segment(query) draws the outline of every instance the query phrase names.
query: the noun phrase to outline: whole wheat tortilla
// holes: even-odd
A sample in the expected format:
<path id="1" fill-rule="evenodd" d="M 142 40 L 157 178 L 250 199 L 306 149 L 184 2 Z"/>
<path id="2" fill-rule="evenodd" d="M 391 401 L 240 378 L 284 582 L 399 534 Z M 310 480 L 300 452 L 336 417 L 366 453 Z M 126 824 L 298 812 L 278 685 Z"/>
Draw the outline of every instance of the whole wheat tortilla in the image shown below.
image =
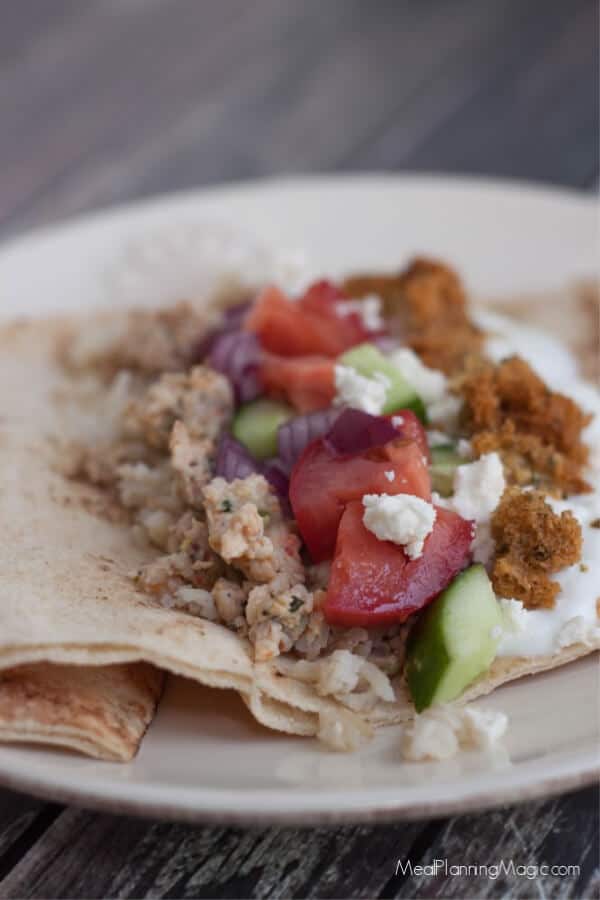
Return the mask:
<path id="1" fill-rule="evenodd" d="M 0 672 L 0 740 L 7 742 L 49 743 L 66 747 L 96 758 L 123 762 L 132 759 L 153 716 L 163 685 L 164 673 L 154 667 L 144 663 L 91 667 L 78 667 L 40 663 Z"/>
<path id="2" fill-rule="evenodd" d="M 160 607 L 136 589 L 128 575 L 147 558 L 147 552 L 135 545 L 130 527 L 116 516 L 107 515 L 106 501 L 94 488 L 68 481 L 55 469 L 55 448 L 49 436 L 62 427 L 62 410 L 54 400 L 57 390 L 65 389 L 64 377 L 54 363 L 53 350 L 62 323 L 22 323 L 0 332 L 0 372 L 3 386 L 0 409 L 0 509 L 4 535 L 0 550 L 0 670 L 41 662 L 60 665 L 101 666 L 143 661 L 210 686 L 237 689 L 257 720 L 271 728 L 309 736 L 318 732 L 319 712 L 336 709 L 337 701 L 319 696 L 312 686 L 278 675 L 271 664 L 254 664 L 248 643 L 221 625 Z M 500 659 L 461 699 L 473 699 L 512 679 L 561 665 L 592 651 L 592 647 L 577 643 L 550 657 Z M 397 702 L 379 704 L 367 718 L 375 724 L 389 724 L 410 718 L 414 713 L 401 678 L 396 685 Z"/>

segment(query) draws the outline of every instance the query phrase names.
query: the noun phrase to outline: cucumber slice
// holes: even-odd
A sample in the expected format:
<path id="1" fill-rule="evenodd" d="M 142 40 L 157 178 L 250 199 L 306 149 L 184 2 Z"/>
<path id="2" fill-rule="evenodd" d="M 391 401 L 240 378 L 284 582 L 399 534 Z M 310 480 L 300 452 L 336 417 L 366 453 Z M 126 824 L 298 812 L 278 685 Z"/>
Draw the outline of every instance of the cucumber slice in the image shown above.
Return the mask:
<path id="1" fill-rule="evenodd" d="M 447 496 L 451 495 L 453 491 L 454 475 L 457 467 L 466 461 L 461 458 L 452 444 L 437 445 L 431 449 L 431 456 L 432 460 L 430 472 L 432 485 L 432 489 L 442 496 Z"/>
<path id="2" fill-rule="evenodd" d="M 413 387 L 400 372 L 381 352 L 374 344 L 364 343 L 345 352 L 338 360 L 339 364 L 353 368 L 363 376 L 372 377 L 376 373 L 381 373 L 389 379 L 390 385 L 387 392 L 385 405 L 382 412 L 387 415 L 402 409 L 411 409 L 425 424 L 427 420 L 425 405 Z"/>
<path id="3" fill-rule="evenodd" d="M 461 458 L 456 449 L 454 444 L 450 443 L 437 445 L 431 448 L 432 464 L 452 464 L 455 466 L 462 464 L 465 460 Z"/>
<path id="4" fill-rule="evenodd" d="M 502 629 L 501 613 L 485 568 L 478 563 L 460 573 L 444 591 L 430 604 L 412 633 L 407 651 L 406 670 L 408 685 L 417 713 L 433 704 L 451 701 L 463 693 L 467 686 L 489 668 L 495 656 Z"/>
<path id="5" fill-rule="evenodd" d="M 259 399 L 240 407 L 234 419 L 232 425 L 232 432 L 235 438 L 246 447 L 255 458 L 262 459 L 278 455 L 278 427 L 294 415 L 294 411 L 285 404 L 265 399 Z"/>

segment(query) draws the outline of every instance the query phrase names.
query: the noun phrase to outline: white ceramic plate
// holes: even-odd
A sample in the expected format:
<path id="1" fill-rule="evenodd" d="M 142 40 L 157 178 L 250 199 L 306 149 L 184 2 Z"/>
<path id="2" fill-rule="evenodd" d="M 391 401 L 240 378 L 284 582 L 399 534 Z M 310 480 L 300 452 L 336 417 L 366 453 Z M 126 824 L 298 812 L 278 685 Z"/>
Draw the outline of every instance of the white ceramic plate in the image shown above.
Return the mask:
<path id="1" fill-rule="evenodd" d="M 237 697 L 173 679 L 137 758 L 129 765 L 102 763 L 50 749 L 0 746 L 0 783 L 40 795 L 106 809 L 193 821 L 268 822 L 365 821 L 439 815 L 550 794 L 588 783 L 596 776 L 598 764 L 598 674 L 596 658 L 588 658 L 566 667 L 501 688 L 486 703 L 509 714 L 510 726 L 506 747 L 495 755 L 467 754 L 440 764 L 400 764 L 397 729 L 384 730 L 364 752 L 347 756 L 329 753 L 312 741 L 267 732 L 253 721 Z M 0 315 L 35 313 L 61 308 L 80 309 L 106 299 L 107 277 L 126 246 L 152 231 L 170 229 L 177 223 L 216 219 L 247 228 L 271 243 L 306 248 L 316 270 L 333 274 L 372 266 L 393 267 L 416 252 L 444 256 L 463 273 L 471 290 L 481 297 L 555 288 L 568 279 L 595 272 L 596 223 L 593 202 L 574 194 L 511 183 L 439 178 L 377 177 L 312 178 L 241 185 L 166 198 L 102 214 L 9 243 L 0 254 Z"/>

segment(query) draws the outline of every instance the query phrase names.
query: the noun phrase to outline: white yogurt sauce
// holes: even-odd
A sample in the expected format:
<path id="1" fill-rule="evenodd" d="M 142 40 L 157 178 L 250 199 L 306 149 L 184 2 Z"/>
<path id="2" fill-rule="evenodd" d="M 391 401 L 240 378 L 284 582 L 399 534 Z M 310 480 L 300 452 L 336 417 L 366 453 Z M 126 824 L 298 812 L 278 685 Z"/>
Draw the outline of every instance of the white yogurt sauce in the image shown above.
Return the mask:
<path id="1" fill-rule="evenodd" d="M 555 511 L 571 510 L 582 526 L 583 548 L 581 561 L 552 576 L 561 586 L 554 608 L 546 610 L 524 610 L 522 622 L 523 626 L 518 632 L 506 630 L 499 647 L 498 656 L 534 656 L 554 653 L 574 640 L 581 639 L 595 645 L 600 645 L 600 631 L 596 603 L 600 595 L 600 529 L 591 527 L 591 523 L 600 517 L 600 393 L 591 385 L 578 379 L 576 360 L 562 344 L 548 335 L 490 312 L 478 310 L 474 318 L 481 327 L 492 333 L 486 343 L 486 352 L 496 360 L 517 353 L 528 361 L 550 387 L 571 396 L 584 410 L 594 413 L 594 418 L 584 433 L 584 439 L 591 449 L 590 465 L 584 475 L 594 488 L 594 493 L 572 496 L 563 501 L 547 498 Z"/>

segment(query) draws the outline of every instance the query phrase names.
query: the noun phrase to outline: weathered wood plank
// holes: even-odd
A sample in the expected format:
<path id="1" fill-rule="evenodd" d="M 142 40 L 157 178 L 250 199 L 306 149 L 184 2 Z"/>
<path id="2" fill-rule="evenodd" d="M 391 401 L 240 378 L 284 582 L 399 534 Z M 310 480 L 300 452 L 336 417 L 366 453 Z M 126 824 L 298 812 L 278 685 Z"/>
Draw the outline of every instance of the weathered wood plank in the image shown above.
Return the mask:
<path id="1" fill-rule="evenodd" d="M 140 132 L 139 140 L 144 140 L 143 111 L 148 108 L 164 112 L 169 109 L 170 101 L 182 92 L 181 76 L 189 91 L 205 78 L 204 52 L 210 49 L 213 35 L 227 34 L 229 21 L 244 12 L 243 0 L 227 0 L 222 4 L 194 4 L 187 0 L 178 0 L 172 5 L 164 0 L 147 0 L 142 4 L 133 0 L 101 0 L 97 3 L 85 5 L 66 23 L 59 22 L 40 35 L 28 54 L 12 65 L 0 66 L 0 113 L 3 124 L 0 158 L 2 166 L 2 216 L 37 193 L 43 185 L 59 179 L 104 140 L 107 134 L 133 129 Z M 227 54 L 217 59 L 221 75 Z M 216 70 L 210 83 L 213 88 L 219 79 Z"/>
<path id="2" fill-rule="evenodd" d="M 541 896 L 561 898 L 593 896 L 593 885 L 598 882 L 598 792 L 593 788 L 558 799 L 431 823 L 411 823 L 387 826 L 302 829 L 262 829 L 196 828 L 100 815 L 70 809 L 63 812 L 0 884 L 0 897 L 272 897 L 475 897 L 531 897 L 533 881 L 525 876 L 499 873 L 498 878 L 439 874 L 435 877 L 395 873 L 398 862 L 427 865 L 446 859 L 449 865 L 491 866 L 512 860 L 515 866 L 558 865 L 579 866 L 581 871 L 562 876 L 542 875 L 535 885 Z M 94 867 L 83 866 L 81 859 L 94 859 Z"/>
<path id="3" fill-rule="evenodd" d="M 41 837 L 59 812 L 59 807 L 0 788 L 0 881 Z"/>
<path id="4" fill-rule="evenodd" d="M 37 846 L 22 859 L 0 885 L 0 897 L 210 897 L 371 896 L 389 879 L 397 854 L 406 854 L 427 825 L 415 823 L 376 828 L 355 827 L 306 829 L 257 829 L 195 828 L 99 815 L 68 809 L 53 823 Z M 93 868 L 81 864 L 83 859 L 94 859 Z"/>
<path id="5" fill-rule="evenodd" d="M 568 27 L 581 36 L 574 24 L 577 8 L 589 16 L 587 0 L 547 5 L 542 16 L 538 5 L 502 0 L 492 5 L 460 0 L 449 15 L 447 4 L 384 4 L 373 6 L 351 0 L 333 0 L 325 6 L 312 0 L 300 5 L 260 0 L 244 13 L 230 0 L 218 6 L 223 18 L 206 25 L 204 17 L 214 4 L 190 5 L 179 0 L 168 10 L 157 1 L 145 11 L 142 30 L 133 15 L 106 17 L 89 60 L 77 55 L 69 63 L 69 81 L 82 82 L 74 93 L 63 85 L 54 98 L 62 128 L 30 114 L 26 120 L 35 122 L 29 150 L 23 159 L 23 135 L 13 137 L 12 161 L 4 162 L 0 151 L 0 174 L 10 183 L 3 196 L 5 231 L 95 206 L 167 189 L 180 188 L 228 178 L 338 166 L 443 168 L 458 165 L 454 158 L 461 146 L 471 159 L 479 151 L 479 169 L 491 169 L 484 154 L 493 152 L 496 139 L 482 149 L 466 132 L 488 121 L 513 136 L 519 132 L 511 121 L 511 107 L 495 112 L 493 86 L 508 79 L 514 61 L 534 59 Z M 567 172 L 557 180 L 583 180 L 590 176 L 589 140 L 569 162 L 552 157 Z M 561 84 L 579 63 L 568 53 L 547 60 L 554 73 L 549 80 Z M 445 139 L 436 140 L 474 102 L 473 114 L 458 132 L 456 151 L 447 151 Z M 561 127 L 580 128 L 579 115 L 594 115 L 594 104 L 567 105 Z M 530 161 L 540 149 L 541 129 L 527 129 Z M 518 172 L 518 153 L 499 169 Z M 527 118 L 536 119 L 537 94 L 526 107 Z M 170 63 L 165 70 L 155 62 L 163 53 Z M 587 57 L 594 42 L 587 39 Z"/>
<path id="6" fill-rule="evenodd" d="M 443 79 L 434 80 L 427 91 L 415 95 L 408 104 L 399 107 L 392 123 L 380 136 L 350 155 L 345 164 L 350 167 L 395 169 L 404 166 L 414 170 L 441 169 L 454 172 L 489 173 L 556 182 L 567 185 L 585 186 L 598 165 L 598 70 L 597 30 L 597 6 L 587 0 L 579 0 L 570 4 L 547 3 L 541 16 L 537 4 L 520 4 L 520 12 L 510 20 L 510 36 L 501 31 L 493 43 L 481 42 L 472 52 L 454 60 Z M 449 97 L 449 83 L 456 89 Z M 453 101 L 462 100 L 458 107 L 453 108 Z M 462 82 L 463 96 L 457 88 Z"/>
<path id="7" fill-rule="evenodd" d="M 453 818 L 446 824 L 420 861 L 422 865 L 432 866 L 435 860 L 441 861 L 438 874 L 407 875 L 392 878 L 381 896 L 391 897 L 490 898 L 502 897 L 527 898 L 534 895 L 551 898 L 585 897 L 593 879 L 598 876 L 599 856 L 599 831 L 598 792 L 595 787 L 550 801 L 534 803 L 493 811 L 486 814 Z M 525 867 L 524 873 L 500 871 L 497 875 L 452 874 L 451 866 L 488 866 L 491 872 L 503 861 L 506 866 Z M 534 868 L 544 864 L 551 866 L 577 866 L 580 870 L 561 875 L 540 873 L 533 883 Z M 414 860 L 404 859 L 403 864 L 416 864 Z M 446 861 L 449 868 L 447 874 L 443 866 Z"/>

